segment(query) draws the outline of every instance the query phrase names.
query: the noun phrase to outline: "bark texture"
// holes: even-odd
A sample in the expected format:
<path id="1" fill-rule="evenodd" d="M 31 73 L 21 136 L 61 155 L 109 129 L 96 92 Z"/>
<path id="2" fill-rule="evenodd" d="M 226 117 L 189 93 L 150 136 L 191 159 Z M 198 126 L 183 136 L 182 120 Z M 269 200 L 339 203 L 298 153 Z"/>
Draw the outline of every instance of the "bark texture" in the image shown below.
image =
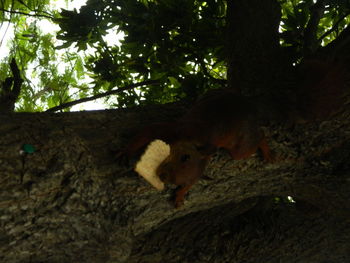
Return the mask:
<path id="1" fill-rule="evenodd" d="M 263 163 L 258 155 L 243 161 L 232 161 L 225 152 L 218 152 L 206 170 L 206 178 L 197 183 L 190 192 L 184 206 L 178 210 L 174 209 L 171 200 L 173 187 L 159 193 L 132 171 L 132 167 L 124 167 L 116 163 L 114 154 L 137 129 L 148 122 L 173 119 L 184 111 L 180 105 L 164 105 L 138 109 L 56 114 L 48 113 L 26 114 L 15 114 L 1 117 L 0 136 L 1 153 L 0 194 L 0 262 L 337 262 L 347 262 L 350 254 L 350 219 L 349 140 L 350 132 L 349 115 L 346 111 L 336 119 L 307 125 L 297 126 L 293 129 L 266 128 L 270 144 L 280 159 L 274 164 Z M 22 154 L 21 150 L 24 144 L 34 145 L 35 153 Z M 291 196 L 297 201 L 293 203 L 284 201 L 287 196 Z M 276 201 L 275 197 L 281 197 L 281 201 Z"/>

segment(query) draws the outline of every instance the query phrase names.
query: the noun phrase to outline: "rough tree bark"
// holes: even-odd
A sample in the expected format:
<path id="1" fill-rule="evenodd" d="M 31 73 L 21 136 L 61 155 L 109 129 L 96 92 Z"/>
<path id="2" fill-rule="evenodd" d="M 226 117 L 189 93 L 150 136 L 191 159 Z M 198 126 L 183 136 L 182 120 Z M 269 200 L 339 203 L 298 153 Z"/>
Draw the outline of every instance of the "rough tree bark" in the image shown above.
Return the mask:
<path id="1" fill-rule="evenodd" d="M 347 262 L 349 253 L 350 235 L 349 221 L 350 215 L 349 144 L 350 128 L 348 111 L 337 119 L 311 125 L 296 126 L 293 131 L 280 129 L 267 130 L 273 150 L 284 159 L 274 164 L 265 164 L 258 156 L 242 161 L 231 161 L 226 153 L 218 153 L 206 171 L 207 180 L 202 180 L 191 190 L 183 209 L 175 210 L 171 201 L 172 189 L 159 193 L 129 169 L 116 164 L 113 152 L 125 144 L 125 135 L 147 122 L 174 118 L 179 112 L 179 105 L 167 105 L 137 109 L 57 114 L 48 113 L 36 114 L 16 114 L 1 118 L 1 141 L 0 244 L 0 262 L 213 262 L 299 262 Z M 32 144 L 37 151 L 30 154 L 20 154 L 23 144 Z M 275 196 L 295 198 L 296 203 L 274 202 Z"/>
<path id="2" fill-rule="evenodd" d="M 174 119 L 182 114 L 185 108 L 181 103 L 132 109 L 56 114 L 52 113 L 14 114 L 0 116 L 0 262 L 7 262 L 223 262 L 348 262 L 350 253 L 350 144 L 350 111 L 347 107 L 333 119 L 287 128 L 271 126 L 265 128 L 272 150 L 280 157 L 275 164 L 265 164 L 258 154 L 246 160 L 234 161 L 224 152 L 218 152 L 205 170 L 205 177 L 191 189 L 183 207 L 176 211 L 170 201 L 173 191 L 171 186 L 163 192 L 156 191 L 132 171 L 132 166 L 125 167 L 116 163 L 115 154 L 138 129 L 149 122 Z M 257 83 L 255 77 L 250 84 L 246 72 L 243 79 L 237 80 L 245 88 Z M 23 145 L 34 145 L 34 151 L 24 152 Z M 240 62 L 243 72 L 251 66 Z M 254 63 L 254 72 L 259 72 L 258 64 Z M 288 196 L 294 197 L 295 202 L 286 201 Z M 230 52 L 230 58 L 237 57 L 234 52 Z M 267 56 L 261 58 L 262 66 Z"/>

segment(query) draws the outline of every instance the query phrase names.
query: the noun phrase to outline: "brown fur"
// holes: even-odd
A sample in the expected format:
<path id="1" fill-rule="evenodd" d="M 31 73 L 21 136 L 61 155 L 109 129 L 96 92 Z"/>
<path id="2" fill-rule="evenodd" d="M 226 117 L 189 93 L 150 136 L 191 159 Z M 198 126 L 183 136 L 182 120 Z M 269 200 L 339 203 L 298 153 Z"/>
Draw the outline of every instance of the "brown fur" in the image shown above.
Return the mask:
<path id="1" fill-rule="evenodd" d="M 211 156 L 203 152 L 199 149 L 197 144 L 191 141 L 178 141 L 171 145 L 170 154 L 159 166 L 156 173 L 162 182 L 167 183 L 174 184 L 179 186 L 179 188 L 176 192 L 175 207 L 180 207 L 184 201 L 184 197 L 187 192 L 191 187 L 202 175 L 206 165 Z"/>
<path id="2" fill-rule="evenodd" d="M 194 183 L 196 183 L 203 173 L 206 165 L 217 148 L 222 148 L 227 149 L 233 159 L 237 160 L 247 158 L 253 154 L 259 149 L 262 149 L 264 160 L 271 161 L 272 157 L 264 135 L 259 126 L 256 117 L 254 107 L 249 100 L 228 90 L 217 90 L 208 93 L 184 116 L 176 122 L 170 123 L 158 123 L 147 127 L 132 140 L 125 151 L 128 156 L 131 156 L 142 149 L 151 141 L 155 139 L 160 139 L 170 144 L 171 149 L 169 157 L 164 160 L 158 168 L 156 173 L 163 182 L 178 185 L 180 189 L 176 190 L 175 206 L 180 207 L 183 203 L 185 195 Z"/>
<path id="3" fill-rule="evenodd" d="M 263 133 L 258 125 L 255 113 L 254 108 L 247 99 L 228 90 L 223 90 L 210 92 L 204 97 L 177 123 L 180 125 L 177 133 L 181 134 L 180 139 L 175 142 L 170 144 L 171 148 L 170 156 L 159 166 L 157 173 L 161 180 L 166 183 L 170 183 L 180 186 L 176 193 L 175 206 L 179 207 L 183 204 L 184 196 L 194 183 L 196 183 L 203 173 L 206 165 L 217 148 L 222 148 L 226 149 L 234 160 L 238 160 L 248 158 L 259 149 L 263 151 L 263 156 L 266 161 L 271 161 L 272 157 Z"/>
<path id="4" fill-rule="evenodd" d="M 149 126 L 135 137 L 127 147 L 125 153 L 129 156 L 133 155 L 141 150 L 151 141 L 155 139 L 160 139 L 171 145 L 170 155 L 161 163 L 156 172 L 163 182 L 180 186 L 176 192 L 175 207 L 183 205 L 184 196 L 194 183 L 201 177 L 206 165 L 217 148 L 225 148 L 234 160 L 247 159 L 259 149 L 262 151 L 264 160 L 269 162 L 273 160 L 268 144 L 259 124 L 263 107 L 259 107 L 257 101 L 241 96 L 230 90 L 215 90 L 209 92 L 200 100 L 180 119 L 176 122 L 160 123 Z M 300 76 L 301 84 L 295 90 L 296 100 L 288 100 L 292 106 L 285 103 L 276 103 L 276 107 L 271 106 L 272 111 L 277 112 L 288 111 L 285 119 L 286 123 L 289 118 L 295 120 L 300 119 L 308 121 L 314 119 L 327 117 L 332 112 L 338 110 L 343 95 L 347 72 L 341 68 L 312 62 L 304 64 L 307 69 L 300 68 L 305 72 Z M 286 108 L 280 110 L 281 106 Z"/>

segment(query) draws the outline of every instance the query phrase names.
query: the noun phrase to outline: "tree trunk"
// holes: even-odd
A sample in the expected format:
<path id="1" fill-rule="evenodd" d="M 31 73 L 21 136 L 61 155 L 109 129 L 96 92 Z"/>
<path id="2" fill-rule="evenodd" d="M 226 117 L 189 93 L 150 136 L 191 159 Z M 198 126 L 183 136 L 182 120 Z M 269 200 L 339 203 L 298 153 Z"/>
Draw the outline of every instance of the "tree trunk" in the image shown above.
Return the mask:
<path id="1" fill-rule="evenodd" d="M 183 208 L 175 210 L 171 201 L 173 187 L 159 193 L 132 171 L 132 167 L 125 167 L 117 164 L 113 153 L 125 144 L 127 137 L 147 122 L 173 119 L 184 111 L 178 104 L 121 110 L 54 114 L 50 113 L 16 114 L 1 117 L 1 162 L 0 223 L 1 262 L 268 262 L 347 262 L 350 249 L 350 216 L 349 145 L 350 127 L 347 112 L 335 120 L 295 127 L 293 131 L 276 128 L 267 130 L 272 148 L 280 158 L 275 164 L 265 164 L 258 155 L 243 161 L 232 161 L 226 152 L 218 152 L 206 170 L 206 178 L 197 183 L 190 192 Z M 36 148 L 33 153 L 22 153 L 23 144 L 32 145 Z M 285 201 L 287 196 L 293 197 L 296 203 Z"/>
<path id="2" fill-rule="evenodd" d="M 256 95 L 268 91 L 277 90 L 281 93 L 281 88 L 285 88 L 285 83 L 281 87 L 281 80 L 288 80 L 292 64 L 288 58 L 282 54 L 278 30 L 281 18 L 281 9 L 276 0 L 267 0 L 263 1 L 257 0 L 235 0 L 233 1 L 227 1 L 227 39 L 226 48 L 228 60 L 228 86 L 233 89 L 239 90 L 243 95 Z"/>

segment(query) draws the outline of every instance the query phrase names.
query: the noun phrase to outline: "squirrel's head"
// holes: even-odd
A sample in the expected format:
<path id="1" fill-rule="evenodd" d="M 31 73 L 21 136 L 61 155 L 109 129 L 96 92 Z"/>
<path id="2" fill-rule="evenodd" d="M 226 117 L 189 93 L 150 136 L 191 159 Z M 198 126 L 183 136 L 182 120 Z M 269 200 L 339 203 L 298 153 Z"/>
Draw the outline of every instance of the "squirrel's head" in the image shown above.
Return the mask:
<path id="1" fill-rule="evenodd" d="M 209 147 L 205 145 L 201 145 L 195 142 L 191 141 L 178 141 L 170 146 L 170 154 L 158 167 L 156 172 L 162 182 L 178 185 L 182 185 L 191 184 L 195 182 L 201 176 L 206 165 L 211 155 L 215 149 L 214 147 Z"/>

